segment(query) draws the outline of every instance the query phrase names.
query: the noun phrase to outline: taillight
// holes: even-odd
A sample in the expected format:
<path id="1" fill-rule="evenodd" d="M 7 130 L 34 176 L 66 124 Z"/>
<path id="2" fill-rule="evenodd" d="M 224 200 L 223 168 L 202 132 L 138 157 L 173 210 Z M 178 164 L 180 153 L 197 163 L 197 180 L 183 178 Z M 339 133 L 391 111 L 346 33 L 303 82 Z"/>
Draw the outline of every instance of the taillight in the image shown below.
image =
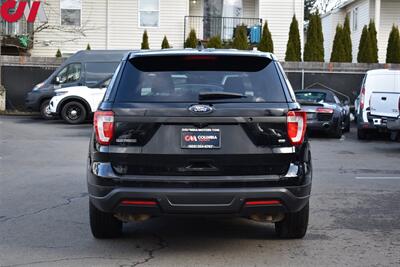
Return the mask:
<path id="1" fill-rule="evenodd" d="M 400 113 L 400 98 L 399 96 L 398 105 L 398 110 Z"/>
<path id="2" fill-rule="evenodd" d="M 109 145 L 114 133 L 114 113 L 111 111 L 96 111 L 94 115 L 94 127 L 96 134 L 97 142 L 102 145 Z"/>
<path id="3" fill-rule="evenodd" d="M 331 114 L 335 111 L 333 109 L 329 108 L 317 108 L 316 111 L 318 113 L 327 113 Z"/>
<path id="4" fill-rule="evenodd" d="M 360 110 L 363 110 L 364 108 L 364 106 L 365 102 L 364 104 L 365 98 L 365 89 L 364 86 L 361 90 L 360 103 Z"/>
<path id="5" fill-rule="evenodd" d="M 287 117 L 287 126 L 288 136 L 292 145 L 299 145 L 303 143 L 306 130 L 306 112 L 300 111 L 289 111 Z"/>

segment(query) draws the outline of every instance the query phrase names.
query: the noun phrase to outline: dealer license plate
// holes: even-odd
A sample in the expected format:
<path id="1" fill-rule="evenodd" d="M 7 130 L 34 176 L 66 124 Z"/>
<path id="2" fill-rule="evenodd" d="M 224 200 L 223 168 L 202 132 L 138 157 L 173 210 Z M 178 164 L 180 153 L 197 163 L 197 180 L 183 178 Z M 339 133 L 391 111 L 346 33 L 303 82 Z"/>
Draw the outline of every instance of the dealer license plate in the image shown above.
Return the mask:
<path id="1" fill-rule="evenodd" d="M 181 133 L 181 148 L 198 149 L 216 149 L 221 147 L 221 134 L 220 129 L 214 128 L 206 128 L 202 129 L 194 128 L 182 128 Z"/>

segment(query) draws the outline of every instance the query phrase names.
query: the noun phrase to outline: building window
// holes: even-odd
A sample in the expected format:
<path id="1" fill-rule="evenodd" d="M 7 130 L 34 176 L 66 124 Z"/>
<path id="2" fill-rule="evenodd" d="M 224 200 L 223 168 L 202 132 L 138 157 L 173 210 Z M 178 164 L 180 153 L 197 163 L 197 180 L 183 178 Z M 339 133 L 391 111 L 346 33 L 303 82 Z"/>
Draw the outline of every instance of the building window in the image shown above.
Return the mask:
<path id="1" fill-rule="evenodd" d="M 140 27 L 158 27 L 159 25 L 159 0 L 139 0 L 139 23 Z"/>
<path id="2" fill-rule="evenodd" d="M 357 31 L 358 27 L 358 7 L 357 7 L 353 9 L 353 31 Z"/>
<path id="3" fill-rule="evenodd" d="M 60 0 L 61 20 L 61 25 L 70 26 L 81 26 L 81 18 L 82 0 Z"/>

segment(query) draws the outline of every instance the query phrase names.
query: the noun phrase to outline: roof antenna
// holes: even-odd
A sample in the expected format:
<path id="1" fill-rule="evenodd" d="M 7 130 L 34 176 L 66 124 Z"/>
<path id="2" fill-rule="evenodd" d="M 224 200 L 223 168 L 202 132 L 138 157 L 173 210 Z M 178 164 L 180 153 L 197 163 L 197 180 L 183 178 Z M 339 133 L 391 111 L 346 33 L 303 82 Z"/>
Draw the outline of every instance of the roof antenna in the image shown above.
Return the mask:
<path id="1" fill-rule="evenodd" d="M 204 46 L 202 42 L 199 40 L 198 40 L 197 44 L 196 49 L 200 51 L 204 50 Z"/>

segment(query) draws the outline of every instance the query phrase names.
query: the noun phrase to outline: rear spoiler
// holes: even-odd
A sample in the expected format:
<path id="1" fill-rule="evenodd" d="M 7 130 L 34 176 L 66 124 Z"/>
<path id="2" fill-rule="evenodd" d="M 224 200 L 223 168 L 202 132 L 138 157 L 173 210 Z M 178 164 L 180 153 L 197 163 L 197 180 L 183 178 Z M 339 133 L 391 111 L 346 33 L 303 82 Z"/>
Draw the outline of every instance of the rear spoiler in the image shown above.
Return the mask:
<path id="1" fill-rule="evenodd" d="M 319 106 L 323 107 L 324 105 L 320 103 L 312 102 L 303 101 L 299 101 L 297 102 L 301 105 L 310 106 Z"/>

